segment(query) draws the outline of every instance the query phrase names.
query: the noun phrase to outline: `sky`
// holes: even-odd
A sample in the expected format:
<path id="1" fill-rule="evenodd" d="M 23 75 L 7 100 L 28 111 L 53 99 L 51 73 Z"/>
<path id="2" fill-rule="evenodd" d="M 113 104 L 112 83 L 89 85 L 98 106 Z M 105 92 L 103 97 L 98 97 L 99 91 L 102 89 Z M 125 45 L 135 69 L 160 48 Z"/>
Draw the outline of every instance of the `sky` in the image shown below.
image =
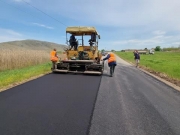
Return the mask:
<path id="1" fill-rule="evenodd" d="M 3 42 L 31 39 L 56 43 L 61 44 L 66 44 L 66 28 L 69 26 L 92 26 L 96 28 L 101 37 L 99 41 L 99 49 L 112 50 L 135 49 L 155 48 L 156 46 L 160 46 L 161 48 L 172 47 L 180 47 L 180 0 L 0 0 L 0 43 Z"/>

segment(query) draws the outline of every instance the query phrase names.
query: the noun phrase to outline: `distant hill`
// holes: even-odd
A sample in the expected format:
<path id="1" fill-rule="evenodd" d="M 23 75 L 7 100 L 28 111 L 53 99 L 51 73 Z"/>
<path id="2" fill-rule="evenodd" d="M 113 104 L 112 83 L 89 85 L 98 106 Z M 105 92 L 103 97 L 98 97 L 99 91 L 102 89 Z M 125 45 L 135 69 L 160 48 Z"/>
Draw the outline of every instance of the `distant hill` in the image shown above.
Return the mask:
<path id="1" fill-rule="evenodd" d="M 20 41 L 16 41 L 6 42 L 0 43 L 0 49 L 7 49 L 14 50 L 18 49 L 33 50 L 37 50 L 48 51 L 48 52 L 55 48 L 58 50 L 56 51 L 64 51 L 65 47 L 66 48 L 68 47 L 65 45 L 58 44 L 44 41 L 32 40 L 22 40 Z"/>

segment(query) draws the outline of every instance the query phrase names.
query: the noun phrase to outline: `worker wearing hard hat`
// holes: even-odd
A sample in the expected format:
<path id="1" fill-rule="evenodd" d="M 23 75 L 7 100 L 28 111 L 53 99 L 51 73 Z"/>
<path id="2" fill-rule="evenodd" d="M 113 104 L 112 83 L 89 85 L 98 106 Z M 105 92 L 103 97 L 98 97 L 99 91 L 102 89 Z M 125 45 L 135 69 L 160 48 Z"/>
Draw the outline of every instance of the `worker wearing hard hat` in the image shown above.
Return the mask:
<path id="1" fill-rule="evenodd" d="M 103 60 L 103 61 L 108 60 L 108 64 L 110 68 L 110 77 L 112 77 L 114 73 L 115 67 L 117 65 L 116 62 L 116 58 L 114 54 L 112 53 L 108 53 L 108 54 Z"/>
<path id="2" fill-rule="evenodd" d="M 58 60 L 58 56 L 55 48 L 51 51 L 51 56 L 50 60 L 52 61 L 52 69 L 55 69 L 55 64 Z"/>

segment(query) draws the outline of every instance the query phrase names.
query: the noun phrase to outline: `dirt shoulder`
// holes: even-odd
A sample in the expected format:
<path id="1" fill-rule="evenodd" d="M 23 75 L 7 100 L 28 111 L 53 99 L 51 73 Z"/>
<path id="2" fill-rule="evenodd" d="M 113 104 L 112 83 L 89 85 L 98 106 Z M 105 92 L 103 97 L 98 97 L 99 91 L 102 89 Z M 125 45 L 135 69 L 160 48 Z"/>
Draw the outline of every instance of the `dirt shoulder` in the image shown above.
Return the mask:
<path id="1" fill-rule="evenodd" d="M 140 65 L 138 68 L 142 71 L 149 75 L 150 75 L 159 80 L 170 86 L 179 91 L 180 91 L 180 80 L 176 79 L 174 79 L 163 73 L 154 71 L 145 67 Z M 117 61 L 124 64 L 128 65 L 132 65 L 135 66 L 134 63 L 130 62 L 128 62 L 122 59 L 118 56 L 116 54 Z"/>

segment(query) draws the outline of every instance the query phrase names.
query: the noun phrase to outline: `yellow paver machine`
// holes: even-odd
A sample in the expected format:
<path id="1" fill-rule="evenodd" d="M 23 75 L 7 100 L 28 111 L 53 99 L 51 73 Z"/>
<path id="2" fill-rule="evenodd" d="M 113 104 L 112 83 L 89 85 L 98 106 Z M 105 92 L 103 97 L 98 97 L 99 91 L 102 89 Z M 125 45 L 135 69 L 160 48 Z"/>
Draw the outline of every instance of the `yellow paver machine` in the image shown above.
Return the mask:
<path id="1" fill-rule="evenodd" d="M 66 54 L 67 58 L 56 63 L 55 68 L 53 71 L 54 72 L 62 72 L 69 73 L 67 72 L 75 73 L 94 74 L 102 75 L 104 67 L 104 63 L 100 60 L 102 56 L 99 50 L 98 49 L 98 41 L 100 38 L 100 36 L 97 31 L 94 27 L 86 27 L 79 26 L 75 27 L 67 27 L 66 30 L 66 42 L 69 47 L 64 53 Z M 88 44 L 86 45 L 85 46 L 85 41 Z"/>

